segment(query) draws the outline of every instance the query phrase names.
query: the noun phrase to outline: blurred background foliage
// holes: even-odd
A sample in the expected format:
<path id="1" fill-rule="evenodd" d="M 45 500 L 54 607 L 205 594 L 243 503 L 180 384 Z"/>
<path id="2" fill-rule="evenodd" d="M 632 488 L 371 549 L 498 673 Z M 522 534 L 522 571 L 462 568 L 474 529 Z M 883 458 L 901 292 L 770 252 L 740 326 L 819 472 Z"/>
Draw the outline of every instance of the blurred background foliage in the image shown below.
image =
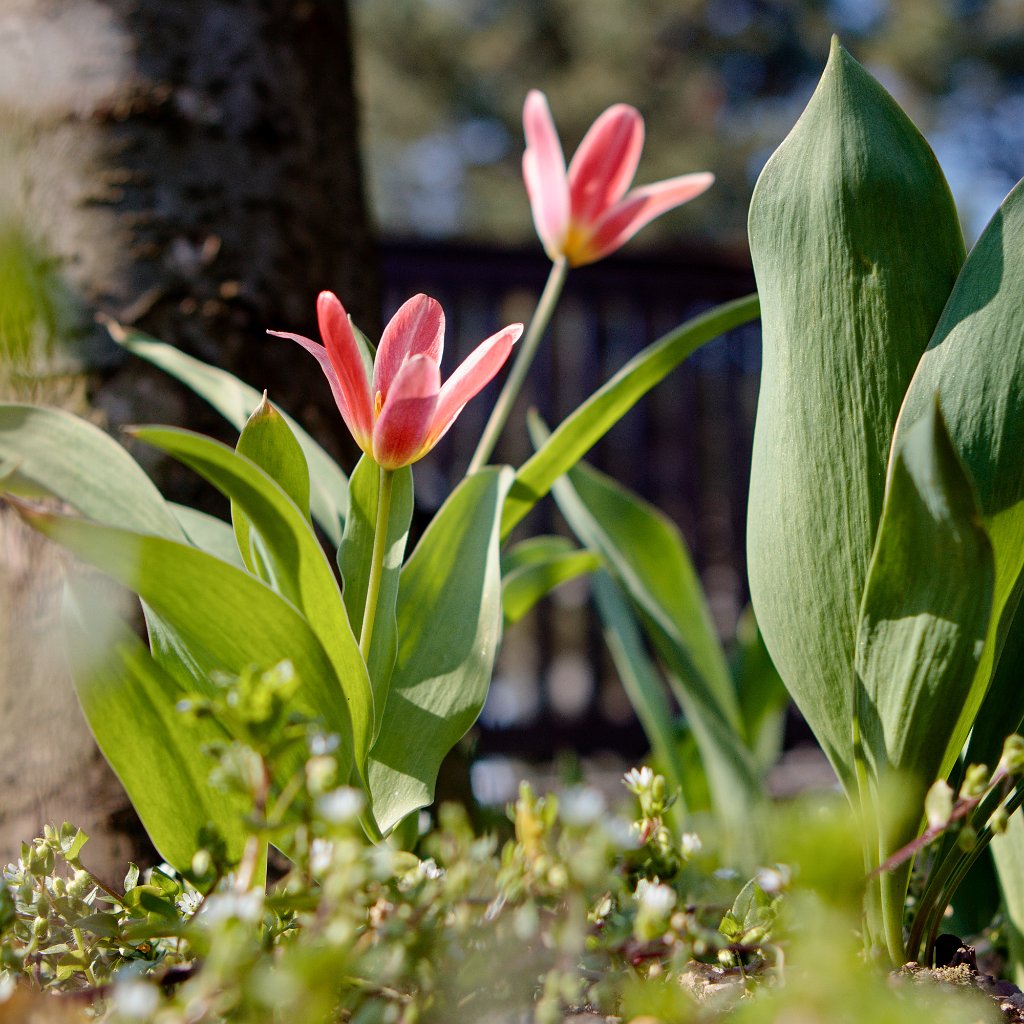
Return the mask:
<path id="1" fill-rule="evenodd" d="M 821 72 L 832 32 L 885 84 L 928 137 L 950 181 L 970 242 L 1021 174 L 1024 145 L 1024 4 L 1019 0 L 533 0 L 352 0 L 367 173 L 373 204 L 383 236 L 470 240 L 512 245 L 531 242 L 532 232 L 520 174 L 522 102 L 532 85 L 548 93 L 568 158 L 594 117 L 609 104 L 622 100 L 636 105 L 647 119 L 647 142 L 637 179 L 638 184 L 705 168 L 714 171 L 719 182 L 707 196 L 646 228 L 632 248 L 657 248 L 683 236 L 745 251 L 746 206 L 760 168 L 800 114 Z"/>

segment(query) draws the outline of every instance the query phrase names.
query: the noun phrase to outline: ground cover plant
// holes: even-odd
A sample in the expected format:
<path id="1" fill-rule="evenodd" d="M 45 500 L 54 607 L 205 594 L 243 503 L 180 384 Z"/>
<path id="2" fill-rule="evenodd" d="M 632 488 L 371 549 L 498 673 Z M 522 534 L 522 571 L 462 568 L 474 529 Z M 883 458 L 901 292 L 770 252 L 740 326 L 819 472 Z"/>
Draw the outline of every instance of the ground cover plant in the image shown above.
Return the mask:
<path id="1" fill-rule="evenodd" d="M 44 407 L 0 405 L 0 484 L 24 520 L 140 596 L 147 645 L 82 581 L 69 584 L 65 636 L 84 714 L 167 866 L 111 891 L 87 874 L 74 827 L 46 832 L 5 875 L 4 994 L 28 987 L 79 992 L 109 1019 L 270 1020 L 301 1005 L 307 1020 L 501 1020 L 527 1007 L 542 1023 L 587 1007 L 641 1021 L 708 1019 L 982 1019 L 990 1007 L 888 988 L 881 968 L 932 962 L 940 930 L 962 882 L 982 879 L 990 848 L 1003 881 L 1007 955 L 1018 957 L 1020 833 L 1012 815 L 1024 795 L 1017 613 L 1024 567 L 1020 186 L 1011 193 L 969 256 L 942 172 L 921 135 L 884 89 L 836 41 L 821 81 L 800 121 L 765 167 L 750 203 L 750 238 L 759 294 L 705 312 L 640 352 L 555 429 L 531 417 L 535 454 L 517 468 L 488 464 L 571 268 L 603 258 L 654 217 L 709 187 L 708 173 L 630 189 L 643 147 L 643 119 L 625 104 L 602 113 L 567 166 L 545 97 L 531 91 L 524 107 L 524 179 L 552 272 L 530 325 L 499 328 L 441 383 L 444 310 L 426 295 L 405 301 L 375 347 L 327 290 L 318 299 L 320 342 L 274 330 L 319 360 L 343 421 L 364 454 L 349 476 L 265 394 L 158 341 L 110 324 L 115 340 L 196 389 L 240 430 L 235 449 L 181 428 L 138 426 L 132 436 L 189 466 L 231 501 L 230 523 L 167 502 L 121 445 L 88 423 Z M 613 659 L 650 739 L 655 768 L 629 774 L 634 820 L 615 819 L 593 790 L 519 799 L 510 843 L 474 835 L 451 809 L 421 835 L 442 759 L 480 714 L 503 629 L 557 585 L 588 573 Z M 580 460 L 610 428 L 697 347 L 761 314 L 766 339 L 747 521 L 753 620 L 732 665 L 719 641 L 682 535 L 665 516 Z M 466 473 L 407 555 L 417 463 L 511 356 L 514 363 Z M 777 755 L 784 693 L 794 698 L 831 761 L 846 798 L 782 810 L 767 801 L 762 779 Z M 575 537 L 510 537 L 532 508 L 551 492 Z M 814 959 L 855 978 L 849 991 L 815 985 Z M 271 847 L 286 859 L 278 883 L 266 888 Z M 507 985 L 492 978 L 494 961 L 511 964 Z"/>

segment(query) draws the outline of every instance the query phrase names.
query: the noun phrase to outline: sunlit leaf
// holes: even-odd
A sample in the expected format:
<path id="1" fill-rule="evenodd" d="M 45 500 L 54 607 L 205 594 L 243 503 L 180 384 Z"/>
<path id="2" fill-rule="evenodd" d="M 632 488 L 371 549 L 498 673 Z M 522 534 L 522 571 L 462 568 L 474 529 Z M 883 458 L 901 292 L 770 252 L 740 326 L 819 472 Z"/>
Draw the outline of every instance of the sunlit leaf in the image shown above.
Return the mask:
<path id="1" fill-rule="evenodd" d="M 373 701 L 369 680 L 348 619 L 336 579 L 309 522 L 284 490 L 255 463 L 228 447 L 202 435 L 174 428 L 146 427 L 134 429 L 134 435 L 195 469 L 241 508 L 261 538 L 273 578 L 273 587 L 300 610 L 331 660 L 333 681 L 343 692 L 351 716 L 356 764 L 361 774 L 369 748 L 373 719 Z"/>
<path id="2" fill-rule="evenodd" d="M 397 650 L 397 628 L 395 608 L 398 594 L 399 580 L 413 509 L 413 481 L 411 467 L 403 467 L 391 473 L 391 495 L 383 561 L 382 577 L 375 616 L 368 668 L 374 695 L 375 716 L 373 738 L 379 732 Z M 338 551 L 338 564 L 344 583 L 344 600 L 354 635 L 361 635 L 375 534 L 380 478 L 379 466 L 369 457 L 363 456 L 350 479 L 349 512 L 341 545 Z"/>
<path id="3" fill-rule="evenodd" d="M 441 760 L 476 720 L 484 704 L 502 628 L 499 544 L 500 512 L 513 475 L 509 469 L 486 468 L 465 479 L 442 506 L 402 570 L 397 612 L 399 647 L 380 734 L 371 752 L 369 777 L 375 817 L 381 830 L 387 832 L 413 811 L 431 802 Z"/>
<path id="4" fill-rule="evenodd" d="M 226 371 L 203 362 L 134 329 L 109 324 L 112 337 L 125 348 L 179 380 L 205 400 L 240 431 L 262 400 L 262 392 L 246 384 Z M 309 467 L 311 484 L 310 503 L 312 515 L 335 547 L 340 543 L 343 524 L 347 513 L 348 480 L 345 474 L 330 455 L 292 418 L 281 413 L 304 451 Z"/>
<path id="5" fill-rule="evenodd" d="M 752 198 L 749 221 L 750 244 L 762 308 L 764 355 L 752 459 L 747 535 L 748 567 L 752 600 L 763 636 L 776 667 L 849 791 L 853 790 L 851 728 L 854 641 L 865 578 L 882 506 L 886 467 L 894 426 L 906 389 L 951 291 L 965 254 L 958 217 L 946 182 L 926 141 L 883 88 L 834 40 L 826 70 L 802 117 L 763 169 Z"/>

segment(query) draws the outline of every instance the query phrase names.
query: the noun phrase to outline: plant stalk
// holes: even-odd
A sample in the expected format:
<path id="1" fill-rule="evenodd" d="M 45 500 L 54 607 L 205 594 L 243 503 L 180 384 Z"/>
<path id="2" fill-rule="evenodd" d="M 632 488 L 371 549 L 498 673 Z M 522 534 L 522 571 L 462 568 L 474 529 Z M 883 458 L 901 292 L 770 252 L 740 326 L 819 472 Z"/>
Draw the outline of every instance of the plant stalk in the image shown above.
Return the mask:
<path id="1" fill-rule="evenodd" d="M 393 472 L 380 466 L 377 510 L 369 579 L 361 627 L 359 646 L 364 662 L 368 664 L 383 573 L 383 564 L 386 545 L 392 492 Z"/>
<path id="2" fill-rule="evenodd" d="M 468 467 L 467 474 L 472 474 L 488 463 L 524 382 L 562 291 L 568 270 L 567 260 L 563 257 L 553 263 L 546 283 L 525 335 L 518 347 L 518 352 Z"/>

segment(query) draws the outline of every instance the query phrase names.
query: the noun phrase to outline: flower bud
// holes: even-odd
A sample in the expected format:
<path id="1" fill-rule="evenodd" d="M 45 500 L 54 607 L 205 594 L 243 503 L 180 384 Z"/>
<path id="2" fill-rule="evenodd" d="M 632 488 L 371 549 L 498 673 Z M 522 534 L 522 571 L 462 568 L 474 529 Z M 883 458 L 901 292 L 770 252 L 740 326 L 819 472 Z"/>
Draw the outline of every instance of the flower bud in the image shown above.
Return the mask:
<path id="1" fill-rule="evenodd" d="M 1003 768 L 1010 774 L 1017 775 L 1024 771 L 1024 737 L 1017 734 L 1012 734 L 1005 739 L 999 766 Z"/>

